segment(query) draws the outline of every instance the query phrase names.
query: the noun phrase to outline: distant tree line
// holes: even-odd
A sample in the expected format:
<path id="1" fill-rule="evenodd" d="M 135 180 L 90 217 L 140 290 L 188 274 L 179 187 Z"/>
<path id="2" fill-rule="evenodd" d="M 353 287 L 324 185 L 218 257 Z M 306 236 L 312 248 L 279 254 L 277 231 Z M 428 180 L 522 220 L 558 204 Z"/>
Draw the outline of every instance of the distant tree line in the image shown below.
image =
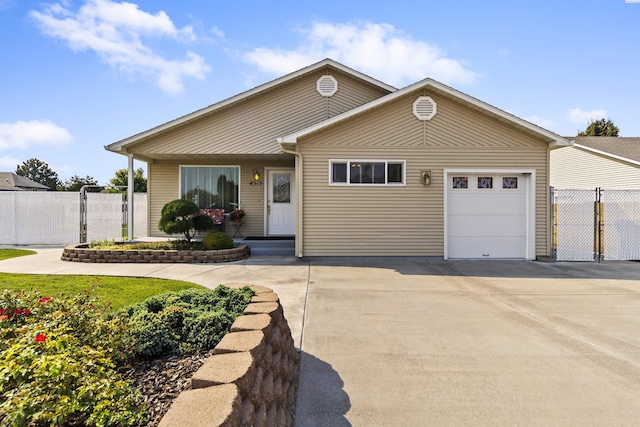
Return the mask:
<path id="1" fill-rule="evenodd" d="M 88 175 L 84 177 L 75 175 L 63 181 L 60 180 L 58 174 L 50 168 L 47 163 L 36 158 L 31 158 L 18 165 L 15 173 L 19 175 L 46 186 L 52 191 L 59 191 L 78 192 L 84 185 L 98 186 L 98 181 L 93 177 Z M 105 186 L 105 191 L 110 192 L 127 192 L 128 174 L 127 169 L 120 169 L 115 172 L 114 177 L 110 179 L 109 184 Z M 134 192 L 147 192 L 147 180 L 144 176 L 144 172 L 143 168 L 139 168 L 134 171 Z"/>

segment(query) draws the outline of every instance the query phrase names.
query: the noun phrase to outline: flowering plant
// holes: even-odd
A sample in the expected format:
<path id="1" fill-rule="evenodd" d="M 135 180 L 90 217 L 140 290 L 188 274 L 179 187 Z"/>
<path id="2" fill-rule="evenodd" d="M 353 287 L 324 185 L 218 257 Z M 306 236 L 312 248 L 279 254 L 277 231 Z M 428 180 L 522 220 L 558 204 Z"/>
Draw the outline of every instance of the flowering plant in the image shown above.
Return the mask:
<path id="1" fill-rule="evenodd" d="M 110 425 L 141 425 L 145 420 L 141 394 L 116 371 L 116 363 L 124 358 L 120 353 L 127 347 L 123 323 L 116 319 L 108 320 L 104 318 L 104 306 L 88 292 L 74 297 L 54 298 L 42 295 L 35 291 L 16 293 L 6 290 L 0 294 L 0 425 L 83 425 L 91 426 Z"/>
<path id="2" fill-rule="evenodd" d="M 232 205 L 236 207 L 230 212 L 229 213 L 229 219 L 233 219 L 238 218 L 238 219 L 242 218 L 245 214 L 244 209 L 241 208 L 239 203 L 232 203 Z"/>

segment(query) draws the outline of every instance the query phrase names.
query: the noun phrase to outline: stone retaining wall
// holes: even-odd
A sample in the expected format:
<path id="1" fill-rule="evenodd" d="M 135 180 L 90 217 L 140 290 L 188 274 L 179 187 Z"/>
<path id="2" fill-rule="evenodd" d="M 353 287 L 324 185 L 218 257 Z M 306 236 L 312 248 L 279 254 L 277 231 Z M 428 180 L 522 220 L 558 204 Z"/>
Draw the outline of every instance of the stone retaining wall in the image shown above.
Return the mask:
<path id="1" fill-rule="evenodd" d="M 160 423 L 159 427 L 190 426 L 293 426 L 299 367 L 299 355 L 295 349 L 293 339 L 277 295 L 270 289 L 258 286 L 251 286 L 256 293 L 242 315 L 236 319 L 230 331 L 214 349 L 214 353 L 192 377 L 192 388 L 180 394 Z"/>
<path id="2" fill-rule="evenodd" d="M 243 245 L 230 249 L 203 251 L 177 250 L 117 250 L 89 249 L 87 244 L 65 246 L 61 259 L 64 261 L 94 263 L 215 263 L 236 261 L 248 258 L 250 254 L 249 246 Z"/>

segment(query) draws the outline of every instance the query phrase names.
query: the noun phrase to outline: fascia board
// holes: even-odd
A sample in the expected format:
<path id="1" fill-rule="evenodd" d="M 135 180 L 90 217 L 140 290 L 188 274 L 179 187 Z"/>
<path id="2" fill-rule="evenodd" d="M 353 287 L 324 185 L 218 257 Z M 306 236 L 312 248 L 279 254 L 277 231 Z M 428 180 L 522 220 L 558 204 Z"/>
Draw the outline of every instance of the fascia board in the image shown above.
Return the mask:
<path id="1" fill-rule="evenodd" d="M 371 84 L 382 88 L 391 92 L 397 91 L 398 89 L 357 71 L 343 65 L 330 59 L 326 59 L 286 75 L 236 95 L 214 104 L 140 133 L 108 145 L 104 146 L 105 150 L 116 152 L 123 152 L 123 147 L 129 144 L 180 125 L 219 109 L 245 99 L 276 86 L 328 65 L 333 67 L 343 72 L 354 76 Z"/>
<path id="2" fill-rule="evenodd" d="M 638 166 L 640 166 L 640 162 L 638 161 L 621 156 L 616 155 L 611 153 L 596 149 L 576 143 L 572 145 L 577 148 L 578 148 L 604 156 L 614 159 L 622 161 Z"/>
<path id="3" fill-rule="evenodd" d="M 411 85 L 341 114 L 312 126 L 286 136 L 277 139 L 279 143 L 297 143 L 297 139 L 331 125 L 391 101 L 413 91 L 423 88 L 432 87 L 475 106 L 492 114 L 500 117 L 552 140 L 549 146 L 565 146 L 572 145 L 572 142 L 554 133 L 495 107 L 432 79 L 428 78 Z"/>

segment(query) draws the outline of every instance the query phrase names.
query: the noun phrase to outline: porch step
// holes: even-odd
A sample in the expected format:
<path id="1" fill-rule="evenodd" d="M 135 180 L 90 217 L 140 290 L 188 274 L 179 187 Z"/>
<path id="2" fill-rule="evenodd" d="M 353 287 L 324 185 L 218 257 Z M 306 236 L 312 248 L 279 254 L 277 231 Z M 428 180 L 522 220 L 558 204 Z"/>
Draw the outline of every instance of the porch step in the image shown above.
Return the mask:
<path id="1" fill-rule="evenodd" d="M 243 239 L 238 239 L 236 242 L 250 247 L 252 256 L 295 256 L 295 240 L 290 239 L 282 240 L 278 239 L 258 240 L 250 238 Z"/>

